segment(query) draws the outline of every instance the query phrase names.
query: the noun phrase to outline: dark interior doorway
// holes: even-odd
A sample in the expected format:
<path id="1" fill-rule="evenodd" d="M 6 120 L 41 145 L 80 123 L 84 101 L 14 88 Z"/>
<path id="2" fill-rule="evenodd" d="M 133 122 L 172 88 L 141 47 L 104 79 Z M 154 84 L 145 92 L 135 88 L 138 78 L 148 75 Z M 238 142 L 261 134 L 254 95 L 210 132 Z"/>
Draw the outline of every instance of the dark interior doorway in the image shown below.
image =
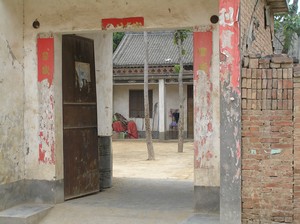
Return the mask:
<path id="1" fill-rule="evenodd" d="M 187 136 L 189 139 L 193 139 L 194 137 L 194 107 L 193 90 L 193 85 L 188 85 L 187 88 Z"/>

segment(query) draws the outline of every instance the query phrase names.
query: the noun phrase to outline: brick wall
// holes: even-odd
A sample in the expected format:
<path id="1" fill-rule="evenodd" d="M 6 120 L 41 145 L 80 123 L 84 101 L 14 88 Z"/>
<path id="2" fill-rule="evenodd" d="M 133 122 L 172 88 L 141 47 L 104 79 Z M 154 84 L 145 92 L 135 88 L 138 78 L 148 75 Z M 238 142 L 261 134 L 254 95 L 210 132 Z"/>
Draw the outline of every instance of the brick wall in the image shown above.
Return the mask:
<path id="1" fill-rule="evenodd" d="M 300 65 L 298 65 L 298 66 L 294 68 L 294 219 L 294 223 L 300 223 Z"/>
<path id="2" fill-rule="evenodd" d="M 242 50 L 243 55 L 248 54 L 255 53 L 253 54 L 269 55 L 273 53 L 272 43 L 271 26 L 265 27 L 265 23 L 264 8 L 266 5 L 266 0 L 241 0 L 240 12 L 241 40 Z M 248 36 L 252 36 L 252 42 L 247 42 Z M 251 33 L 251 27 L 253 28 Z M 250 24 L 253 23 L 253 26 Z"/>
<path id="3" fill-rule="evenodd" d="M 300 162 L 294 164 L 294 158 L 297 158 L 296 147 L 297 139 L 294 140 L 294 124 L 296 126 L 294 115 L 294 99 L 300 98 L 300 89 L 294 88 L 294 84 L 292 59 L 280 56 L 274 56 L 270 58 L 245 58 L 244 61 L 245 68 L 242 69 L 242 182 L 242 206 L 243 212 L 242 217 L 243 223 L 297 223 L 297 218 L 299 221 L 300 202 L 296 198 L 296 194 L 300 194 Z M 295 109 L 299 103 L 299 127 L 300 125 L 300 101 L 295 100 Z M 298 133 L 300 137 L 300 132 L 295 131 L 295 137 Z M 299 151 L 300 149 L 300 138 L 299 139 Z M 294 141 L 295 143 L 295 154 L 294 151 Z M 298 179 L 299 183 L 295 183 Z"/>

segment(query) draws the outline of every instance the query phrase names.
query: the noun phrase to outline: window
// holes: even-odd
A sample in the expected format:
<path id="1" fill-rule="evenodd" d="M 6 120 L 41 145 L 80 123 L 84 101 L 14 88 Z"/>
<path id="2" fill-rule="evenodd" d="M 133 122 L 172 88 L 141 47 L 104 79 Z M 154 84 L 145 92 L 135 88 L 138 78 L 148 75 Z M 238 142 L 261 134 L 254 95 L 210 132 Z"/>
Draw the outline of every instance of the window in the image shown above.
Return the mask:
<path id="1" fill-rule="evenodd" d="M 143 118 L 145 117 L 144 108 L 144 90 L 129 90 L 129 117 L 132 118 Z M 149 113 L 151 119 L 152 117 L 153 97 L 153 95 L 152 90 L 149 90 L 148 94 L 149 98 Z"/>

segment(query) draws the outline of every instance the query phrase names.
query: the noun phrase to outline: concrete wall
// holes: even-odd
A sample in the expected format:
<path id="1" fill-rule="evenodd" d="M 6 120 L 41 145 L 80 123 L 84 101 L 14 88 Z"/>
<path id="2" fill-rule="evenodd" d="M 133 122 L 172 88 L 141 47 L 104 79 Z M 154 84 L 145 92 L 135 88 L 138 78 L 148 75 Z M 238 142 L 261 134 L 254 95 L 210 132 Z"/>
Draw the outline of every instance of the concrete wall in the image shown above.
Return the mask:
<path id="1" fill-rule="evenodd" d="M 220 197 L 220 140 L 220 102 L 219 61 L 219 46 L 218 42 L 219 38 L 219 29 L 209 30 L 194 33 L 194 134 L 194 146 L 195 150 L 194 165 L 196 209 L 202 211 L 216 212 L 219 211 Z"/>
<path id="2" fill-rule="evenodd" d="M 239 14 L 240 4 L 239 0 L 234 1 L 220 0 L 219 3 L 220 11 L 219 32 L 220 36 L 219 40 L 220 56 L 220 130 L 220 174 L 221 178 L 220 183 L 220 217 L 221 223 L 232 224 L 241 223 L 241 133 L 241 113 L 240 72 L 241 65 L 240 56 L 240 27 L 239 29 L 240 19 Z"/>
<path id="3" fill-rule="evenodd" d="M 22 189 L 21 185 L 24 178 L 24 155 L 28 150 L 24 147 L 23 126 L 24 93 L 23 58 L 23 0 L 13 0 L 11 1 L 0 1 L 0 13 L 1 17 L 0 24 L 0 103 L 0 188 L 0 210 L 10 206 L 23 200 Z M 19 193 L 19 198 L 13 197 Z"/>
<path id="4" fill-rule="evenodd" d="M 33 35 L 38 32 L 69 32 L 98 30 L 101 29 L 101 19 L 106 18 L 122 18 L 136 16 L 141 16 L 145 18 L 145 28 L 167 28 L 190 27 L 201 25 L 210 25 L 210 15 L 218 15 L 218 0 L 209 1 L 203 0 L 198 1 L 194 0 L 180 1 L 173 0 L 169 1 L 165 1 L 155 0 L 150 2 L 146 0 L 131 0 L 111 1 L 99 0 L 95 1 L 91 0 L 86 1 L 82 0 L 67 0 L 63 1 L 55 0 L 52 1 L 42 0 L 37 4 L 36 0 L 25 0 L 25 28 L 33 31 Z M 32 30 L 31 24 L 37 18 L 41 23 L 41 28 L 37 31 Z"/>

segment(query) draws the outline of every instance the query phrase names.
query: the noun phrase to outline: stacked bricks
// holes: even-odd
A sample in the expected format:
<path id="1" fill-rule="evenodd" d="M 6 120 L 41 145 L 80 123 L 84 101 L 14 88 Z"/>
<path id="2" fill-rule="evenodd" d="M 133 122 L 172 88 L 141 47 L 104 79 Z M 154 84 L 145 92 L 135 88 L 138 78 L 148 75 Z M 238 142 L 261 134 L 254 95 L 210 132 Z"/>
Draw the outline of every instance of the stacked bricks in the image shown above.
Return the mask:
<path id="1" fill-rule="evenodd" d="M 293 59 L 283 56 L 277 56 L 259 59 L 254 57 L 256 56 L 245 57 L 244 62 L 244 67 L 242 70 L 242 109 L 265 110 L 291 110 L 293 107 Z"/>
<path id="2" fill-rule="evenodd" d="M 294 68 L 294 219 L 294 223 L 300 223 L 300 65 L 299 65 Z"/>
<path id="3" fill-rule="evenodd" d="M 244 67 L 242 70 L 242 210 L 242 223 L 295 223 L 294 210 L 294 131 L 294 120 L 293 101 L 294 97 L 293 84 L 293 60 L 283 55 L 277 55 L 264 58 L 260 58 L 253 56 L 244 59 Z"/>

